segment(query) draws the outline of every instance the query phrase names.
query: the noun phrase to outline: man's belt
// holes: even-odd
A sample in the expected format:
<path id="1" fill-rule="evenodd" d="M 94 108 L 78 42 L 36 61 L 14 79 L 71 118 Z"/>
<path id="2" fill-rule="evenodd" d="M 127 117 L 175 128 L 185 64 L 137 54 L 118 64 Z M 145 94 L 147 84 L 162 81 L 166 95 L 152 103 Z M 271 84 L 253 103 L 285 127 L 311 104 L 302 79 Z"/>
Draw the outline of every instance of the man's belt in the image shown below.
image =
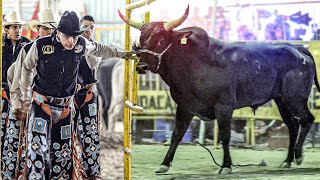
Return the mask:
<path id="1" fill-rule="evenodd" d="M 68 101 L 72 98 L 72 96 L 61 98 L 49 96 L 44 96 L 47 98 L 48 102 L 52 103 L 53 104 L 62 106 L 66 105 Z"/>
<path id="2" fill-rule="evenodd" d="M 89 84 L 83 84 L 81 85 L 81 89 L 86 89 L 87 90 L 93 85 L 97 83 L 91 83 Z"/>

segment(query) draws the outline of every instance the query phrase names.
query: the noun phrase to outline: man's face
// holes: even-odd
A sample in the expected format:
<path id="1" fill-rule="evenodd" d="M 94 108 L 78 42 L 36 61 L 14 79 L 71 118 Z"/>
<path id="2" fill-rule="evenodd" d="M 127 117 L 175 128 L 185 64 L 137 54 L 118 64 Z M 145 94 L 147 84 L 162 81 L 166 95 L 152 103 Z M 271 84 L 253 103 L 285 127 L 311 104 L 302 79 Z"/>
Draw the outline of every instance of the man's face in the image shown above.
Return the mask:
<path id="1" fill-rule="evenodd" d="M 78 36 L 71 36 L 64 34 L 63 33 L 58 31 L 57 34 L 57 35 L 60 40 L 63 47 L 68 50 L 72 50 L 75 46 L 78 40 Z"/>
<path id="2" fill-rule="evenodd" d="M 91 21 L 85 20 L 84 20 L 81 25 L 81 28 L 85 26 L 90 27 L 89 29 L 82 34 L 85 38 L 90 39 L 92 38 L 93 33 L 95 29 L 95 23 Z"/>
<path id="3" fill-rule="evenodd" d="M 21 37 L 21 25 L 10 25 L 8 29 L 5 29 L 6 32 L 9 38 L 13 40 L 18 41 Z"/>
<path id="4" fill-rule="evenodd" d="M 49 28 L 45 26 L 41 26 L 41 24 L 38 28 L 39 37 L 41 37 L 48 36 L 52 34 L 54 29 L 53 28 Z"/>

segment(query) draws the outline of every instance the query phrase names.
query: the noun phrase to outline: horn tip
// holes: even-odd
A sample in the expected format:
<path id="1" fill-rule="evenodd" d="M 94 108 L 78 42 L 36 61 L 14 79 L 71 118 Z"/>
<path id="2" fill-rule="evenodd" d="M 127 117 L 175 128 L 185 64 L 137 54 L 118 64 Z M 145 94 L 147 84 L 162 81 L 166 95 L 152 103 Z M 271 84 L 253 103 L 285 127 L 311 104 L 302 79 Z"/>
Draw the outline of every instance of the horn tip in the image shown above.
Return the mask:
<path id="1" fill-rule="evenodd" d="M 123 14 L 122 14 L 120 10 L 118 10 L 118 13 L 121 19 L 124 19 L 125 18 Z"/>

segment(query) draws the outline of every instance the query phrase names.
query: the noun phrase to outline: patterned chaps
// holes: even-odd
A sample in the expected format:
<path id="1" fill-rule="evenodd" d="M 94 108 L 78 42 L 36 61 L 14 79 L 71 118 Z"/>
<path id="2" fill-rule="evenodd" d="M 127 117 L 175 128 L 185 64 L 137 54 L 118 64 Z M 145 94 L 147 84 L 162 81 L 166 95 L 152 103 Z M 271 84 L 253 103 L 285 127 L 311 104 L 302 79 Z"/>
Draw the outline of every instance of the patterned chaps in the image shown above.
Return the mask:
<path id="1" fill-rule="evenodd" d="M 20 146 L 20 140 L 19 136 L 20 128 L 20 124 L 21 122 L 16 120 L 13 116 L 12 111 L 10 104 L 9 90 L 7 88 L 2 90 L 2 109 L 1 132 L 1 151 L 2 159 L 1 157 L 2 165 L 2 176 L 4 180 L 8 179 L 9 180 L 14 179 L 17 166 L 18 162 L 20 156 L 18 154 L 18 150 Z"/>
<path id="2" fill-rule="evenodd" d="M 99 156 L 100 152 L 99 133 L 99 124 L 97 114 L 97 92 L 95 83 L 86 88 L 82 88 L 75 96 L 75 108 L 76 112 L 75 119 L 75 128 L 77 132 L 77 137 L 79 142 L 81 142 L 81 156 L 77 158 L 79 158 L 82 165 L 83 170 L 83 176 L 86 179 L 100 179 L 100 167 Z M 77 154 L 80 155 L 80 153 Z"/>
<path id="3" fill-rule="evenodd" d="M 26 128 L 27 132 L 27 152 L 26 167 L 23 174 L 28 176 L 27 179 L 76 179 L 78 172 L 73 163 L 73 148 L 75 147 L 73 143 L 73 135 L 74 137 L 72 122 L 73 98 L 71 97 L 63 104 L 56 105 L 49 102 L 46 97 L 36 92 L 33 92 L 33 101 L 31 105 L 30 116 L 29 121 Z"/>

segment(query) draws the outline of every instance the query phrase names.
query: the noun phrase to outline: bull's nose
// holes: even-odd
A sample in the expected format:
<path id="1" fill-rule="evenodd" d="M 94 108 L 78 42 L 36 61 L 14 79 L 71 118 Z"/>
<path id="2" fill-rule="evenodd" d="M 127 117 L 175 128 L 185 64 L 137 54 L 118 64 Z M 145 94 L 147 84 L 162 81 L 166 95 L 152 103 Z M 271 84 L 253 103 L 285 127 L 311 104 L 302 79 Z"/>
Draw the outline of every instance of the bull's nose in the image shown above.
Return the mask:
<path id="1" fill-rule="evenodd" d="M 139 42 L 134 42 L 132 46 L 132 49 L 135 51 L 139 51 L 141 49 L 140 44 Z"/>
<path id="2" fill-rule="evenodd" d="M 140 58 L 142 53 L 139 51 L 137 51 L 136 54 L 136 56 Z"/>
<path id="3" fill-rule="evenodd" d="M 140 74 L 145 74 L 148 69 L 147 64 L 144 63 L 139 61 L 139 62 L 136 67 L 137 72 Z"/>

